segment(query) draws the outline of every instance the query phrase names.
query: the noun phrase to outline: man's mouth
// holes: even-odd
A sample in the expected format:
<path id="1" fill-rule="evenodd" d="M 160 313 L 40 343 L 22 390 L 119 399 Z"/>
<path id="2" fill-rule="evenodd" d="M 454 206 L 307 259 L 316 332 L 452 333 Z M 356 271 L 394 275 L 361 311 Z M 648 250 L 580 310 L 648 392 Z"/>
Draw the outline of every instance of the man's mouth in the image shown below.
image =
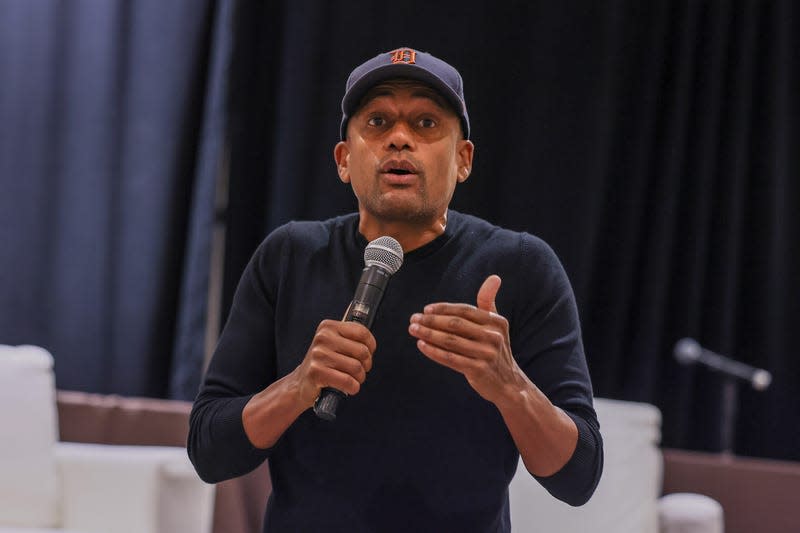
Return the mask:
<path id="1" fill-rule="evenodd" d="M 417 169 L 414 164 L 407 160 L 390 160 L 381 165 L 380 172 L 384 174 L 391 174 L 397 176 L 404 176 L 418 173 Z"/>

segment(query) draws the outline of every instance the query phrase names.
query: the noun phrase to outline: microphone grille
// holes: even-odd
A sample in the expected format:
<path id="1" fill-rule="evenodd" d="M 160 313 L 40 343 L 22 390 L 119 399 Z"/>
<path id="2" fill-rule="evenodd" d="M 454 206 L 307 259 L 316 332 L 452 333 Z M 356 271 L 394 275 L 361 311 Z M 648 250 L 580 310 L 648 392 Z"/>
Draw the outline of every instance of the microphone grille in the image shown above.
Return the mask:
<path id="1" fill-rule="evenodd" d="M 769 387 L 772 381 L 772 375 L 767 371 L 762 369 L 758 369 L 753 375 L 751 381 L 753 388 L 760 391 L 764 390 Z"/>
<path id="2" fill-rule="evenodd" d="M 674 356 L 679 363 L 686 365 L 694 362 L 698 360 L 702 353 L 702 348 L 698 342 L 690 338 L 683 338 L 677 342 L 674 348 Z"/>
<path id="3" fill-rule="evenodd" d="M 403 262 L 403 251 L 399 242 L 393 238 L 388 236 L 382 236 L 370 242 L 366 247 L 364 254 L 364 261 L 367 266 L 378 266 L 387 270 L 389 274 L 394 274 L 401 266 Z"/>

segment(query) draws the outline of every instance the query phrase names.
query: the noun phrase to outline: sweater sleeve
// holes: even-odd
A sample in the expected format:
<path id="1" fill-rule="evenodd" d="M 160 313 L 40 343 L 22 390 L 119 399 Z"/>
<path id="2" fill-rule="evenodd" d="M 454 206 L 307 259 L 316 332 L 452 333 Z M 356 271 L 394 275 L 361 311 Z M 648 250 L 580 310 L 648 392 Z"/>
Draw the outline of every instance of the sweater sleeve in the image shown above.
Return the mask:
<path id="1" fill-rule="evenodd" d="M 268 280 L 277 279 L 276 270 L 281 268 L 282 248 L 289 245 L 284 231 L 279 229 L 264 241 L 250 260 L 239 282 L 228 318 L 192 409 L 187 447 L 189 456 L 199 475 L 204 481 L 213 483 L 243 475 L 259 466 L 269 455 L 271 450 L 258 449 L 251 444 L 244 430 L 242 415 L 243 409 L 252 396 L 265 388 L 276 379 L 276 361 L 274 331 L 275 289 Z"/>
<path id="2" fill-rule="evenodd" d="M 571 286 L 563 267 L 553 251 L 546 243 L 529 235 L 523 235 L 521 242 L 523 273 L 517 280 L 520 285 L 515 293 L 522 296 L 515 301 L 512 328 L 512 348 L 521 367 L 552 403 L 562 409 L 577 424 L 578 440 L 575 451 L 564 467 L 553 475 L 545 477 L 536 476 L 537 481 L 556 498 L 574 506 L 585 504 L 594 492 L 602 473 L 603 463 L 603 445 L 596 414 L 593 407 L 593 391 L 584 353 L 577 307 Z"/>

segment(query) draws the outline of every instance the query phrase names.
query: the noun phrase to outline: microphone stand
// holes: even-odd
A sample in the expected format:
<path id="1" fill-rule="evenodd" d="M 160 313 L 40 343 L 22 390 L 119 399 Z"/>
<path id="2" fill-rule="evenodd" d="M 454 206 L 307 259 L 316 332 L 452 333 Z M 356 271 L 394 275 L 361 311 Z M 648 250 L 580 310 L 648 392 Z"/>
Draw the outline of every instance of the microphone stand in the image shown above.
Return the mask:
<path id="1" fill-rule="evenodd" d="M 722 387 L 721 424 L 720 430 L 721 442 L 721 453 L 725 459 L 733 457 L 733 445 L 735 434 L 735 429 L 738 406 L 738 388 L 739 384 L 736 378 L 729 376 L 724 376 Z"/>
<path id="2" fill-rule="evenodd" d="M 694 339 L 686 337 L 678 341 L 673 350 L 674 357 L 680 364 L 687 365 L 699 362 L 722 375 L 720 435 L 720 451 L 723 458 L 730 459 L 733 455 L 733 447 L 738 406 L 738 378 L 749 382 L 755 390 L 761 391 L 769 387 L 772 380 L 771 374 L 765 370 L 751 367 L 747 365 L 720 355 L 705 349 Z"/>

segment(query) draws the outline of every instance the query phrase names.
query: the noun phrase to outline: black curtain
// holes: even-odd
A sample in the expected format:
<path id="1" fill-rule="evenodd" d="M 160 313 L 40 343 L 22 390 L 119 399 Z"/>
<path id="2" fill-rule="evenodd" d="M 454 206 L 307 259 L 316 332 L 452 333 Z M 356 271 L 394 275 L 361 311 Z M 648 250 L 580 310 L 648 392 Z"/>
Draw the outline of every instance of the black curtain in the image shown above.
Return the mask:
<path id="1" fill-rule="evenodd" d="M 690 335 L 711 349 L 771 371 L 775 379 L 768 391 L 757 393 L 742 385 L 734 451 L 743 455 L 800 459 L 800 375 L 792 331 L 800 322 L 800 241 L 798 139 L 798 6 L 791 0 L 549 2 L 545 1 L 434 2 L 410 0 L 401 3 L 304 1 L 242 2 L 238 8 L 231 79 L 231 171 L 225 291 L 226 308 L 246 260 L 269 229 L 291 219 L 323 218 L 355 209 L 350 189 L 338 181 L 331 155 L 337 138 L 340 98 L 350 68 L 380 52 L 408 45 L 443 57 L 461 70 L 477 148 L 472 178 L 457 189 L 453 207 L 504 226 L 537 234 L 554 246 L 572 279 L 581 311 L 588 360 L 598 396 L 652 402 L 663 412 L 663 444 L 710 451 L 720 449 L 721 378 L 701 368 L 678 366 L 671 353 L 677 339 Z"/>
<path id="2" fill-rule="evenodd" d="M 651 402 L 662 409 L 664 445 L 705 450 L 719 449 L 721 379 L 702 368 L 677 366 L 672 357 L 673 344 L 690 335 L 711 349 L 772 371 L 775 383 L 761 394 L 742 386 L 735 449 L 741 455 L 800 459 L 800 375 L 792 331 L 800 321 L 800 234 L 798 177 L 798 8 L 793 0 L 672 0 L 432 2 L 415 0 L 394 4 L 361 1 L 141 0 L 134 2 L 4 0 L 0 12 L 0 343 L 39 343 L 54 352 L 59 388 L 178 398 L 193 398 L 200 378 L 209 293 L 209 260 L 216 197 L 227 199 L 223 316 L 246 260 L 269 230 L 290 219 L 324 218 L 356 209 L 350 189 L 338 181 L 332 159 L 344 81 L 354 65 L 380 52 L 407 45 L 432 52 L 458 66 L 464 77 L 477 151 L 472 178 L 457 189 L 453 208 L 547 239 L 563 260 L 578 297 L 591 373 L 599 396 Z M 229 156 L 230 182 L 224 182 Z"/>
<path id="3" fill-rule="evenodd" d="M 0 2 L 0 261 L 0 342 L 7 344 L 39 344 L 53 352 L 58 388 L 148 396 L 193 398 L 202 368 L 211 231 L 217 168 L 224 141 L 226 39 L 230 32 L 232 3 L 195 0 L 117 2 L 101 0 L 47 1 L 7 0 Z"/>

